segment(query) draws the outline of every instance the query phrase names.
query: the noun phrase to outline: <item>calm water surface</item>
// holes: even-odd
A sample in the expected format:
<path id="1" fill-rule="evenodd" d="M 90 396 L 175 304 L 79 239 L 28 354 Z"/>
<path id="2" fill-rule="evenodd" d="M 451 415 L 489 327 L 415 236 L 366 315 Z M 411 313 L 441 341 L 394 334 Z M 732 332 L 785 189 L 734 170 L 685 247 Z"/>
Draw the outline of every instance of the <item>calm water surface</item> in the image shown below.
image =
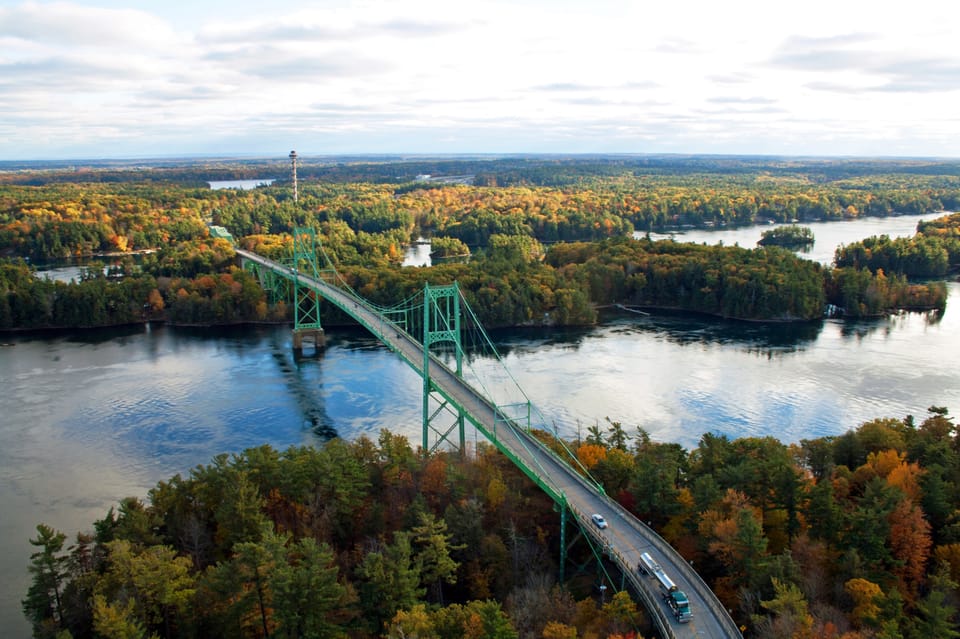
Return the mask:
<path id="1" fill-rule="evenodd" d="M 294 444 L 319 443 L 335 434 L 350 438 L 388 428 L 419 441 L 420 381 L 400 360 L 360 330 L 331 330 L 328 348 L 318 359 L 293 359 L 288 327 L 216 331 L 140 327 L 123 332 L 107 331 L 57 338 L 3 337 L 15 345 L 0 347 L 0 476 L 0 534 L 5 541 L 0 553 L 0 621 L 7 637 L 30 636 L 19 606 L 29 581 L 26 571 L 36 524 L 44 521 L 71 536 L 87 529 L 124 495 L 143 496 L 157 481 L 207 462 L 215 455 L 267 443 L 281 449 Z M 798 326 L 768 326 L 675 315 L 609 317 L 601 326 L 587 330 L 494 332 L 493 336 L 511 372 L 560 432 L 570 438 L 606 417 L 623 422 L 629 431 L 641 424 L 657 441 L 675 441 L 692 448 L 704 432 L 724 433 L 732 437 L 774 435 L 786 442 L 844 432 L 873 417 L 922 415 L 933 403 L 960 411 L 960 284 L 951 283 L 947 310 L 942 318 L 913 314 L 856 323 L 834 321 Z M 888 224 L 874 230 L 850 227 L 850 234 L 892 233 Z M 886 221 L 909 224 L 905 235 L 912 234 L 917 218 Z"/>
<path id="2" fill-rule="evenodd" d="M 208 184 L 212 190 L 229 189 L 250 190 L 262 186 L 269 186 L 276 180 L 272 179 L 244 179 L 242 180 L 234 180 L 208 181 Z"/>

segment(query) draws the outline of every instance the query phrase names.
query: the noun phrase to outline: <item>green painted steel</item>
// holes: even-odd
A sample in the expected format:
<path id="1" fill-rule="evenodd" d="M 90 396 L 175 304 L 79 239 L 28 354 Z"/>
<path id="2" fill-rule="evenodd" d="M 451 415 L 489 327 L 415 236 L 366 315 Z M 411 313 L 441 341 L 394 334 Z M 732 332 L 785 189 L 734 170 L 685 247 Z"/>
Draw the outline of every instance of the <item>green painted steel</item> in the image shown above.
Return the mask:
<path id="1" fill-rule="evenodd" d="M 465 455 L 465 413 L 463 408 L 441 396 L 431 378 L 431 347 L 447 344 L 455 350 L 455 375 L 462 380 L 463 345 L 461 339 L 460 291 L 456 282 L 450 286 L 432 286 L 426 282 L 423 294 L 423 323 L 422 344 L 423 348 L 422 389 L 422 446 L 424 450 L 432 452 L 444 443 L 453 444 L 448 438 L 455 428 L 458 432 L 457 449 Z M 446 414 L 453 415 L 453 423 L 443 430 L 437 424 L 440 417 Z M 430 433 L 435 435 L 435 442 L 430 444 Z M 432 404 L 438 405 L 435 410 L 430 409 Z"/>
<path id="2" fill-rule="evenodd" d="M 315 279 L 320 279 L 320 270 L 318 266 L 318 244 L 316 236 L 316 231 L 312 228 L 296 228 L 293 235 L 293 264 L 292 269 L 294 277 L 294 331 L 299 332 L 305 329 L 322 329 L 320 321 L 320 296 L 308 286 L 304 285 L 299 275 L 304 274 Z"/>
<path id="3" fill-rule="evenodd" d="M 566 505 L 558 505 L 560 512 L 560 556 L 559 579 L 559 583 L 565 583 L 565 570 L 567 549 L 566 548 L 566 534 L 567 512 Z"/>
<path id="4" fill-rule="evenodd" d="M 256 277 L 262 289 L 266 292 L 268 304 L 274 306 L 281 301 L 286 302 L 292 300 L 293 280 L 278 274 L 273 270 L 265 267 L 253 261 L 245 261 L 243 265 L 245 270 L 249 271 Z"/>

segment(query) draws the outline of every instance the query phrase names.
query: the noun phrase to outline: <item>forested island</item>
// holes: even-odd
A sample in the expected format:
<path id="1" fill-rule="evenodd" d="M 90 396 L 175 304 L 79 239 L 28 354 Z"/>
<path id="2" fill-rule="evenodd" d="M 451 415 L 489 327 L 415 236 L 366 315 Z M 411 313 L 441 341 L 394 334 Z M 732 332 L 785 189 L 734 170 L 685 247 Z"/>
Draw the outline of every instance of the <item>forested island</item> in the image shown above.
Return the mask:
<path id="1" fill-rule="evenodd" d="M 941 283 L 908 279 L 942 277 L 956 268 L 960 255 L 956 216 L 923 226 L 912 240 L 876 238 L 839 250 L 834 268 L 821 268 L 774 246 L 751 250 L 629 239 L 634 230 L 798 220 L 805 221 L 960 209 L 960 165 L 943 162 L 817 162 L 728 159 L 639 158 L 615 160 L 544 158 L 415 162 L 335 162 L 305 166 L 297 204 L 283 181 L 250 191 L 212 190 L 197 185 L 200 176 L 212 180 L 280 170 L 276 164 L 219 166 L 166 166 L 149 169 L 19 170 L 0 175 L 0 329 L 74 328 L 151 321 L 191 324 L 290 321 L 289 304 L 270 304 L 250 276 L 237 268 L 231 244 L 208 235 L 211 223 L 228 228 L 243 246 L 275 258 L 289 254 L 294 226 L 316 227 L 327 254 L 352 285 L 377 301 L 403 296 L 427 282 L 459 281 L 484 326 L 585 325 L 597 322 L 597 308 L 613 304 L 691 311 L 738 319 L 769 321 L 809 321 L 822 318 L 827 307 L 846 317 L 876 316 L 902 309 L 942 309 L 947 295 Z M 33 278 L 30 264 L 108 254 L 127 254 L 92 263 L 80 281 L 70 285 Z M 440 263 L 432 268 L 401 269 L 404 248 L 420 236 L 432 238 Z M 461 176 L 472 170 L 473 182 L 415 179 L 418 171 Z M 346 321 L 327 308 L 326 323 Z"/>
<path id="2" fill-rule="evenodd" d="M 791 249 L 802 249 L 808 247 L 814 243 L 815 239 L 810 228 L 796 225 L 788 225 L 765 231 L 762 232 L 761 238 L 758 242 L 758 246 L 779 246 Z"/>
<path id="3" fill-rule="evenodd" d="M 32 584 L 22 604 L 37 637 L 432 637 L 553 638 L 653 636 L 646 614 L 623 593 L 601 599 L 592 569 L 580 574 L 572 567 L 593 562 L 586 542 L 571 546 L 569 580 L 559 585 L 559 517 L 550 500 L 504 457 L 485 444 L 468 456 L 415 450 L 405 438 L 383 431 L 378 439 L 332 440 L 322 448 L 294 447 L 279 452 L 267 445 L 224 456 L 156 485 L 145 500 L 126 498 L 87 531 L 72 536 L 39 524 L 31 566 Z M 609 421 L 591 426 L 583 439 L 566 444 L 582 465 L 618 501 L 657 530 L 693 564 L 751 638 L 920 638 L 956 636 L 960 571 L 960 460 L 956 426 L 945 408 L 933 406 L 923 420 L 878 418 L 847 433 L 785 445 L 770 437 L 729 438 L 705 433 L 694 450 L 652 441 L 644 430 Z"/>

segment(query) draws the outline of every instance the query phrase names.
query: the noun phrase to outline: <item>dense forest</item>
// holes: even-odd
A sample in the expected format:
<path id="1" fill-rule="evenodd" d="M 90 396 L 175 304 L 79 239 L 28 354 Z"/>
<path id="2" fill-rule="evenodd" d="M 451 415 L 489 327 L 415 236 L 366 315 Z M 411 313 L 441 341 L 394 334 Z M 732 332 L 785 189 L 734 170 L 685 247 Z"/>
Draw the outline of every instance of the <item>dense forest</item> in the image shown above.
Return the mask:
<path id="1" fill-rule="evenodd" d="M 283 185 L 246 191 L 212 190 L 196 185 L 201 178 L 248 177 L 281 165 L 251 163 L 155 167 L 149 171 L 103 166 L 71 171 L 13 171 L 0 174 L 0 272 L 0 329 L 94 326 L 152 320 L 199 324 L 290 320 L 290 304 L 271 304 L 248 275 L 237 269 L 230 245 L 209 236 L 208 224 L 227 226 L 244 246 L 278 258 L 290 250 L 290 230 L 299 225 L 316 227 L 327 254 L 356 290 L 388 304 L 428 282 L 459 280 L 482 322 L 489 327 L 541 323 L 564 325 L 594 323 L 600 307 L 615 304 L 677 309 L 741 319 L 786 321 L 819 319 L 826 309 L 848 317 L 875 316 L 899 309 L 943 309 L 946 289 L 938 282 L 911 282 L 908 278 L 945 277 L 960 261 L 956 216 L 925 225 L 913 239 L 871 238 L 839 250 L 835 269 L 823 269 L 771 247 L 749 251 L 733 247 L 704 247 L 626 239 L 634 229 L 820 219 L 933 211 L 957 206 L 960 193 L 959 167 L 948 163 L 896 162 L 817 162 L 736 159 L 633 158 L 609 159 L 512 158 L 408 162 L 338 162 L 305 166 L 300 200 L 295 204 Z M 111 267 L 107 271 L 94 261 L 78 283 L 64 284 L 29 278 L 29 264 L 96 255 Z M 400 269 L 404 247 L 420 235 L 433 238 L 438 266 L 426 269 Z M 475 185 L 451 183 L 442 176 L 473 174 Z M 346 321 L 327 309 L 325 322 Z"/>
<path id="2" fill-rule="evenodd" d="M 559 585 L 559 517 L 552 505 L 506 458 L 483 444 L 470 455 L 414 450 L 404 438 L 383 431 L 377 442 L 332 440 L 322 448 L 294 447 L 280 452 L 266 445 L 228 456 L 156 484 L 145 500 L 130 498 L 73 538 L 42 524 L 37 527 L 31 566 L 32 584 L 22 604 L 37 637 L 434 637 L 572 638 L 653 636 L 647 619 L 625 593 L 600 599 L 595 563 L 584 541 L 572 546 L 567 582 Z M 626 507 L 655 528 L 696 567 L 751 638 L 843 639 L 956 637 L 960 632 L 960 446 L 956 426 L 945 408 L 933 407 L 923 421 L 880 417 L 844 434 L 785 445 L 770 437 L 736 439 L 705 433 L 694 450 L 652 441 L 640 427 L 631 432 L 618 422 L 591 425 L 584 440 L 566 443 L 586 470 Z"/>

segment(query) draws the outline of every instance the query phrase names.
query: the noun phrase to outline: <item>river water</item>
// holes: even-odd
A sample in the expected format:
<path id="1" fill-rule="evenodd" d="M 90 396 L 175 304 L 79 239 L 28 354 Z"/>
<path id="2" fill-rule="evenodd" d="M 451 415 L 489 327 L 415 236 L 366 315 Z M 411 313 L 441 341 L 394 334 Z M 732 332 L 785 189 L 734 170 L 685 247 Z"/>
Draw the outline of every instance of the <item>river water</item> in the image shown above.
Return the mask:
<path id="1" fill-rule="evenodd" d="M 803 223 L 799 225 L 812 229 L 815 240 L 814 244 L 804 251 L 797 251 L 798 255 L 825 264 L 831 264 L 837 247 L 843 244 L 848 244 L 871 236 L 885 234 L 891 237 L 907 237 L 915 235 L 918 222 L 939 217 L 944 214 L 925 214 L 882 218 L 874 217 L 828 222 Z M 651 233 L 651 239 L 673 239 L 679 242 L 693 242 L 711 244 L 722 243 L 727 246 L 738 245 L 745 248 L 755 248 L 764 231 L 784 226 L 783 224 L 704 230 L 698 229 L 666 234 Z M 634 236 L 641 237 L 645 234 L 637 232 Z"/>
<path id="2" fill-rule="evenodd" d="M 318 358 L 294 359 L 288 327 L 188 330 L 152 326 L 51 337 L 3 337 L 13 345 L 0 347 L 0 510 L 0 534 L 6 542 L 0 552 L 0 621 L 7 637 L 30 636 L 19 606 L 30 580 L 26 571 L 36 524 L 44 521 L 73 537 L 127 495 L 143 496 L 157 481 L 208 462 L 215 455 L 267 443 L 281 449 L 294 444 L 319 443 L 334 435 L 350 438 L 387 428 L 419 441 L 421 382 L 398 358 L 359 329 L 330 329 L 328 347 Z M 873 417 L 923 416 L 931 404 L 960 410 L 960 284 L 950 283 L 947 310 L 942 317 L 917 312 L 879 320 L 785 326 L 730 322 L 679 314 L 608 316 L 601 325 L 590 329 L 498 331 L 492 335 L 510 371 L 552 425 L 570 439 L 606 418 L 622 422 L 629 432 L 642 425 L 656 441 L 675 441 L 692 448 L 705 431 L 736 437 L 773 435 L 787 442 L 844 432 Z M 842 235 L 831 248 L 815 248 L 810 258 L 828 262 L 836 245 L 879 233 L 911 235 L 919 217 L 828 224 L 813 231 L 818 240 L 834 232 Z M 683 239 L 752 246 L 763 229 L 687 233 Z M 478 360 L 477 367 L 492 366 L 489 360 Z"/>

